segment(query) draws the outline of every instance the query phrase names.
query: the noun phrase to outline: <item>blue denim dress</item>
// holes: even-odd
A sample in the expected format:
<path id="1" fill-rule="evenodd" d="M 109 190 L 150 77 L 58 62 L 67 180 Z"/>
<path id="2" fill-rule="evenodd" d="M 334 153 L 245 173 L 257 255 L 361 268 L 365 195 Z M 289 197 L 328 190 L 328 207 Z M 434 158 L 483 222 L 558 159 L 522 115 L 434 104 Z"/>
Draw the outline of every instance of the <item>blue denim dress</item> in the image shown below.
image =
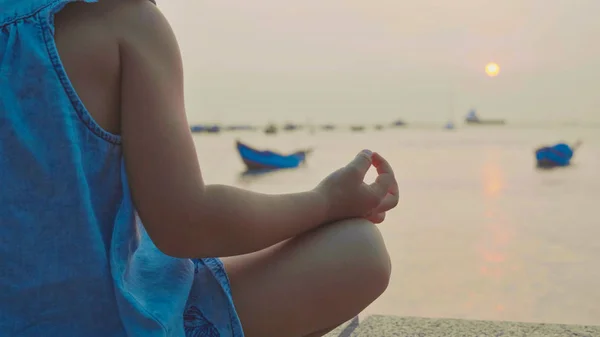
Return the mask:
<path id="1" fill-rule="evenodd" d="M 54 41 L 53 16 L 71 0 L 0 0 L 0 336 L 84 336 L 88 337 L 151 336 L 239 337 L 244 335 L 233 305 L 227 276 L 219 259 L 188 260 L 172 258 L 161 253 L 152 243 L 137 216 L 131 199 L 123 162 L 120 137 L 103 130 L 92 118 L 75 92 L 60 61 Z"/>

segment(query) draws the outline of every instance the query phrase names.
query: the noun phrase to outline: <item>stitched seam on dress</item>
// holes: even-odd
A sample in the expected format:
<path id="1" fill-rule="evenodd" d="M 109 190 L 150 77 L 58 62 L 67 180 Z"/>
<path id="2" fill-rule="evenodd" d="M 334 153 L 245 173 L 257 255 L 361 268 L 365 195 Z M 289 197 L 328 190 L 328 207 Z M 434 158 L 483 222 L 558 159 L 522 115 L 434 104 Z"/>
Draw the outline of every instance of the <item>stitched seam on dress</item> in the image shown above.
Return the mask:
<path id="1" fill-rule="evenodd" d="M 21 15 L 7 20 L 6 22 L 2 22 L 0 23 L 0 27 L 3 27 L 14 23 L 34 16 L 45 9 L 56 4 L 60 2 L 62 0 L 57 0 L 48 4 L 44 5 L 30 13 Z"/>
<path id="2" fill-rule="evenodd" d="M 46 47 L 50 60 L 62 86 L 76 113 L 79 119 L 87 128 L 91 133 L 112 145 L 121 145 L 121 137 L 117 135 L 112 134 L 100 127 L 88 111 L 73 87 L 63 66 L 54 41 L 51 36 L 52 25 L 49 17 L 42 19 L 39 25 Z M 52 3 L 56 5 L 64 2 L 63 0 Z M 66 2 L 72 2 L 75 0 L 68 0 Z"/>

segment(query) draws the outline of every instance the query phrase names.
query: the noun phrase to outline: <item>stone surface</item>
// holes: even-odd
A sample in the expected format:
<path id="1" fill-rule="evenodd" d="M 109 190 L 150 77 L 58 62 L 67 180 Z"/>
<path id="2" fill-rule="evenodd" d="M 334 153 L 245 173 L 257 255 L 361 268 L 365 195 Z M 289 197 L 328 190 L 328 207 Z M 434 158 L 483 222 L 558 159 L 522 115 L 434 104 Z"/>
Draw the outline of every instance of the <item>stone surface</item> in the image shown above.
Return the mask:
<path id="1" fill-rule="evenodd" d="M 430 337 L 561 337 L 600 337 L 600 326 L 587 326 L 506 322 L 478 321 L 471 320 L 441 319 L 385 316 L 371 316 L 361 320 L 359 325 L 354 329 L 347 329 L 351 325 L 356 326 L 356 320 L 346 323 L 330 333 L 327 337 Z"/>
<path id="2" fill-rule="evenodd" d="M 359 324 L 359 318 L 358 316 L 353 319 L 343 324 L 332 331 L 325 336 L 327 337 L 350 337 L 353 331 L 358 328 Z"/>

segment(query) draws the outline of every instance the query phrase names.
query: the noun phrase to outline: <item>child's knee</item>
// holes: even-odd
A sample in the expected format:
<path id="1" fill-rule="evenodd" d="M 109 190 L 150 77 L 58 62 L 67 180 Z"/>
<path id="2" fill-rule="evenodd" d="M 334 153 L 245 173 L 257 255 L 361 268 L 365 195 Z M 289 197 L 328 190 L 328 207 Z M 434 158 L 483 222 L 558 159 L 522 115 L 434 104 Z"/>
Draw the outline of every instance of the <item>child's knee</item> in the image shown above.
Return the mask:
<path id="1" fill-rule="evenodd" d="M 377 226 L 364 219 L 350 219 L 334 224 L 336 233 L 335 239 L 340 250 L 340 257 L 351 266 L 353 270 L 352 274 L 357 276 L 357 281 L 363 287 L 368 286 L 375 296 L 379 296 L 388 286 L 391 274 L 391 261 L 382 236 Z"/>

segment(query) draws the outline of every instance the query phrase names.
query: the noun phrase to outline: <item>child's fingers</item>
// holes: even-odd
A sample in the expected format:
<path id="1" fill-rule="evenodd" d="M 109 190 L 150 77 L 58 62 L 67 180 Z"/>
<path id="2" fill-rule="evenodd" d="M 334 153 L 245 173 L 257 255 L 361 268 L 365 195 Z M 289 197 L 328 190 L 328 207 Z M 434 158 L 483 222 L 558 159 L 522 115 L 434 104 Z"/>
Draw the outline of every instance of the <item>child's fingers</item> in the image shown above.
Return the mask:
<path id="1" fill-rule="evenodd" d="M 394 173 L 393 169 L 387 160 L 386 160 L 378 153 L 373 153 L 372 157 L 372 161 L 373 165 L 377 170 L 378 174 L 382 174 L 386 173 L 389 174 L 394 175 Z"/>
<path id="2" fill-rule="evenodd" d="M 382 157 L 379 153 L 373 153 L 372 159 L 373 167 L 374 165 L 378 173 L 379 174 L 387 174 L 391 175 L 395 177 L 395 174 L 392 167 L 386 159 Z M 398 190 L 398 188 L 397 184 L 394 184 L 390 190 L 389 192 L 396 194 L 397 194 Z"/>
<path id="3" fill-rule="evenodd" d="M 353 168 L 363 179 L 366 174 L 370 168 L 372 164 L 372 155 L 371 151 L 367 150 L 362 150 L 347 166 Z"/>
<path id="4" fill-rule="evenodd" d="M 394 183 L 387 192 L 395 195 L 399 195 L 399 188 L 397 183 L 395 179 L 395 175 L 393 169 L 387 160 L 386 160 L 378 153 L 373 153 L 372 159 L 373 165 L 377 170 L 378 174 L 391 174 L 394 178 Z"/>
<path id="5" fill-rule="evenodd" d="M 393 195 L 395 194 L 388 193 L 383 199 L 381 202 L 374 211 L 376 213 L 386 212 L 394 208 L 398 205 L 399 201 L 399 199 L 398 195 Z"/>
<path id="6" fill-rule="evenodd" d="M 376 213 L 366 217 L 367 220 L 375 224 L 377 224 L 381 223 L 385 220 L 386 214 L 385 212 L 380 212 L 382 213 Z"/>
<path id="7" fill-rule="evenodd" d="M 378 175 L 374 183 L 369 185 L 373 193 L 378 197 L 380 201 L 384 199 L 391 189 L 394 189 L 396 182 L 394 176 L 386 173 Z"/>

